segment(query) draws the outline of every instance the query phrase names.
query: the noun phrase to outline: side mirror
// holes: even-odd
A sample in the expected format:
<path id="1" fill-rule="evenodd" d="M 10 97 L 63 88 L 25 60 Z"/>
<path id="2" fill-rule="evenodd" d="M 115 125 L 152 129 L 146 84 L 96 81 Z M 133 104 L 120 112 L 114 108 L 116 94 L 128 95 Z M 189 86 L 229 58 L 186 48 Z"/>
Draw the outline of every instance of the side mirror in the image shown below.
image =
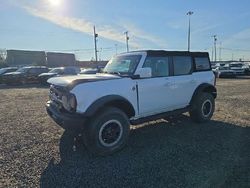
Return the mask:
<path id="1" fill-rule="evenodd" d="M 152 69 L 148 67 L 144 67 L 146 68 L 141 68 L 138 70 L 137 71 L 137 75 L 139 75 L 141 79 L 142 78 L 151 78 L 152 76 Z"/>

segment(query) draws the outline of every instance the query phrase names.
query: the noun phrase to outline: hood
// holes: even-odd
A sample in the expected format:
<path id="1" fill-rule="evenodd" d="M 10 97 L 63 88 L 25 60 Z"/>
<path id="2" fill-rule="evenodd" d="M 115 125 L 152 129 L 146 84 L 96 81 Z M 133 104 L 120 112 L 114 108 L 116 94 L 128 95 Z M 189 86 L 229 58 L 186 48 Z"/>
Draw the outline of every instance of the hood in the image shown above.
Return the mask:
<path id="1" fill-rule="evenodd" d="M 78 75 L 74 76 L 56 77 L 51 78 L 47 81 L 50 85 L 51 84 L 59 86 L 68 87 L 72 88 L 77 85 L 83 83 L 93 82 L 98 81 L 109 80 L 122 78 L 120 77 L 115 75 L 107 74 L 94 74 L 92 75 Z"/>
<path id="2" fill-rule="evenodd" d="M 42 76 L 46 77 L 50 77 L 58 75 L 57 73 L 43 73 L 38 76 L 40 77 L 44 77 Z"/>
<path id="3" fill-rule="evenodd" d="M 10 73 L 7 73 L 3 74 L 8 76 L 9 75 L 20 75 L 24 73 L 20 72 L 8 72 Z"/>

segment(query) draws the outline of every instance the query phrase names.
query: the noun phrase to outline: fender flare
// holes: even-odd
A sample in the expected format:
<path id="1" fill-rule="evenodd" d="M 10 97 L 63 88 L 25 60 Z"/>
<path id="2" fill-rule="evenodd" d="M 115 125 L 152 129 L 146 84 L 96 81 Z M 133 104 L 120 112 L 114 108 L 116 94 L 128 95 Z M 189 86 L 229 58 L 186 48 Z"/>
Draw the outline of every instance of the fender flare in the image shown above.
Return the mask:
<path id="1" fill-rule="evenodd" d="M 122 110 L 130 117 L 134 116 L 135 114 L 135 110 L 132 104 L 125 98 L 121 96 L 117 95 L 108 95 L 103 97 L 102 97 L 98 99 L 89 106 L 84 114 L 88 117 L 90 117 L 94 115 L 96 113 L 106 105 L 114 106 L 121 109 Z"/>
<path id="2" fill-rule="evenodd" d="M 200 85 L 199 85 L 194 92 L 192 97 L 190 101 L 191 106 L 193 102 L 196 97 L 201 92 L 207 92 L 212 94 L 215 99 L 217 96 L 217 89 L 212 84 L 204 83 Z"/>

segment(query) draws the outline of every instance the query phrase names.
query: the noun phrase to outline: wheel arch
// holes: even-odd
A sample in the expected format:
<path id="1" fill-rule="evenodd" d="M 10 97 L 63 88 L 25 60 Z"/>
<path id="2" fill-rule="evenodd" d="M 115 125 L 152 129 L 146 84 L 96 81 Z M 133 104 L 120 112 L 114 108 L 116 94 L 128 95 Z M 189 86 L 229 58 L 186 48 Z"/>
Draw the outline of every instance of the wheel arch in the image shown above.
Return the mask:
<path id="1" fill-rule="evenodd" d="M 200 85 L 199 85 L 194 92 L 194 93 L 190 102 L 190 104 L 192 104 L 195 98 L 200 92 L 204 92 L 211 93 L 214 98 L 218 97 L 217 96 L 217 88 L 216 90 L 215 86 L 212 85 L 207 83 L 205 83 Z"/>
<path id="2" fill-rule="evenodd" d="M 128 117 L 129 118 L 133 117 L 135 114 L 135 110 L 133 106 L 128 100 L 121 96 L 117 95 L 107 95 L 109 96 L 105 96 L 98 99 L 89 106 L 85 113 L 85 115 L 89 117 L 92 116 L 105 107 L 115 107 L 123 111 Z"/>

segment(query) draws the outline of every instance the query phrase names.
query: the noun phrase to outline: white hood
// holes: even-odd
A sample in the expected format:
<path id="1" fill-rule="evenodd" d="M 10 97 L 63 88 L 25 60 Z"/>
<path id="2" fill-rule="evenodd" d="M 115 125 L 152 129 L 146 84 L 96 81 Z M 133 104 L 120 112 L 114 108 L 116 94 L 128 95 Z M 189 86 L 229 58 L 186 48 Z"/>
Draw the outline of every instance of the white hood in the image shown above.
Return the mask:
<path id="1" fill-rule="evenodd" d="M 50 84 L 56 85 L 59 86 L 67 86 L 72 84 L 76 85 L 77 84 L 89 82 L 98 81 L 114 79 L 116 79 L 120 78 L 119 76 L 108 74 L 89 74 L 87 75 L 66 76 L 62 76 L 50 78 L 47 82 Z"/>

